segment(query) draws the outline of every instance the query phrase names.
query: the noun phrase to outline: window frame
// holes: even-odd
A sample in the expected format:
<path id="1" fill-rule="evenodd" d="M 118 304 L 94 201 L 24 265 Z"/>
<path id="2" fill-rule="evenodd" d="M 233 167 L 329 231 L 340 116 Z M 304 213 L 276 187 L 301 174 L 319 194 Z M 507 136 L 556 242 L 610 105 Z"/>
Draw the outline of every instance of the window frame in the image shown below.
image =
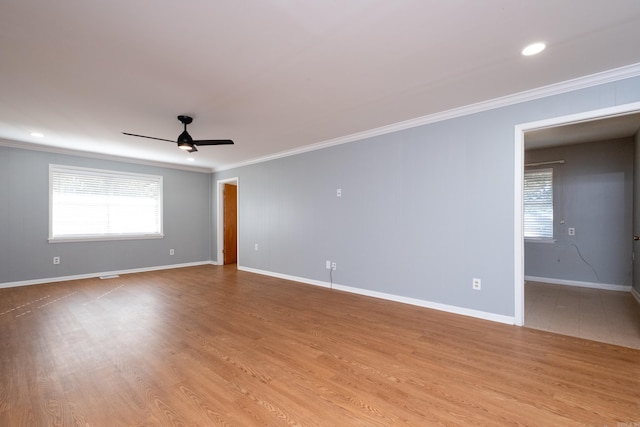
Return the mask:
<path id="1" fill-rule="evenodd" d="M 556 241 L 555 235 L 556 231 L 555 222 L 556 210 L 555 201 L 556 185 L 555 180 L 556 180 L 554 168 L 537 168 L 535 169 L 529 169 L 524 171 L 523 182 L 523 234 L 525 242 L 555 243 Z M 543 236 L 539 237 L 526 235 L 526 224 L 524 218 L 526 210 L 526 202 L 525 189 L 527 177 L 527 174 L 541 173 L 544 172 L 550 173 L 551 181 L 551 187 L 552 191 L 551 200 L 552 216 L 550 221 L 551 223 L 551 236 Z"/>
<path id="2" fill-rule="evenodd" d="M 55 243 L 77 242 L 100 241 L 129 240 L 149 239 L 159 239 L 164 238 L 163 197 L 163 176 L 120 171 L 64 165 L 54 164 L 49 164 L 49 218 L 48 243 Z M 155 182 L 158 186 L 158 221 L 159 230 L 156 232 L 110 233 L 104 234 L 97 233 L 93 234 L 77 234 L 53 235 L 54 209 L 53 195 L 54 187 L 54 173 L 76 173 L 79 175 L 94 176 L 107 176 L 116 179 L 120 178 L 125 179 L 138 179 L 142 181 Z"/>

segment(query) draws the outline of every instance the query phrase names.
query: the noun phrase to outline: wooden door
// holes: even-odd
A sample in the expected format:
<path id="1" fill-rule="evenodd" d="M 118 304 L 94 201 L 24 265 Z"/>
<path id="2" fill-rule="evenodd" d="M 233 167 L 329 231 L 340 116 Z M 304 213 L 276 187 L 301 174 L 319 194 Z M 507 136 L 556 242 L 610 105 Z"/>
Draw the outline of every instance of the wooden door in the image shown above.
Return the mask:
<path id="1" fill-rule="evenodd" d="M 224 184 L 223 195 L 224 212 L 223 221 L 224 238 L 223 241 L 223 252 L 224 258 L 223 263 L 224 265 L 237 263 L 237 185 Z"/>

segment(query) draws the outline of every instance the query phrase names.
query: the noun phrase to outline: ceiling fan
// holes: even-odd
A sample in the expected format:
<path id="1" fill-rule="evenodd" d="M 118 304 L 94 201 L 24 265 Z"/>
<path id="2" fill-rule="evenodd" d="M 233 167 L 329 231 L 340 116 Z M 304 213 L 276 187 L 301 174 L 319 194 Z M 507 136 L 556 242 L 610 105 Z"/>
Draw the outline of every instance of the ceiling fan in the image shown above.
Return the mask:
<path id="1" fill-rule="evenodd" d="M 178 147 L 190 153 L 198 151 L 196 146 L 217 145 L 229 145 L 235 143 L 231 140 L 227 139 L 217 140 L 194 140 L 187 131 L 187 125 L 193 121 L 192 117 L 185 115 L 180 115 L 176 117 L 184 126 L 184 131 L 178 136 L 177 141 L 129 133 L 121 132 L 126 135 L 171 142 L 177 142 Z"/>

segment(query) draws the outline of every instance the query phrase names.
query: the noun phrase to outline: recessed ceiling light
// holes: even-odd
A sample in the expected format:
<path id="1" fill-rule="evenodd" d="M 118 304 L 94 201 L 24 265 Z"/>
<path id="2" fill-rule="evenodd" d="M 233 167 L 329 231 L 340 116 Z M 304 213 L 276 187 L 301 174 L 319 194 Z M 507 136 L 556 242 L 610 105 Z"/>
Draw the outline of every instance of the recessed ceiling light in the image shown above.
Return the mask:
<path id="1" fill-rule="evenodd" d="M 188 160 L 187 161 L 193 162 L 194 160 L 195 162 L 195 159 L 190 157 L 186 159 Z"/>
<path id="2" fill-rule="evenodd" d="M 543 51 L 546 47 L 545 43 L 539 42 L 528 45 L 522 51 L 522 55 L 527 56 L 529 56 L 537 54 Z"/>
<path id="3" fill-rule="evenodd" d="M 39 132 L 31 132 L 30 135 L 34 137 L 40 138 L 44 137 L 44 134 L 43 134 Z"/>

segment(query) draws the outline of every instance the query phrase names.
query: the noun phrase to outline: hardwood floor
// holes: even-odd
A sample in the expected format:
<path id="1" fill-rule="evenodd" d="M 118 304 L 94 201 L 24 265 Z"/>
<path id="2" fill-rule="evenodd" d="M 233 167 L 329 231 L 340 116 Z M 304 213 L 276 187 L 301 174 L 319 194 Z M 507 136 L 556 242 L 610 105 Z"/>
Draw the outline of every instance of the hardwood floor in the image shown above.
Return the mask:
<path id="1" fill-rule="evenodd" d="M 479 426 L 631 426 L 640 424 L 640 350 L 490 322 L 238 271 L 234 267 L 203 266 L 128 275 L 109 280 L 91 279 L 0 290 L 0 426 L 275 426 L 279 425 L 376 426 L 399 425 L 430 426 L 474 425 Z"/>

